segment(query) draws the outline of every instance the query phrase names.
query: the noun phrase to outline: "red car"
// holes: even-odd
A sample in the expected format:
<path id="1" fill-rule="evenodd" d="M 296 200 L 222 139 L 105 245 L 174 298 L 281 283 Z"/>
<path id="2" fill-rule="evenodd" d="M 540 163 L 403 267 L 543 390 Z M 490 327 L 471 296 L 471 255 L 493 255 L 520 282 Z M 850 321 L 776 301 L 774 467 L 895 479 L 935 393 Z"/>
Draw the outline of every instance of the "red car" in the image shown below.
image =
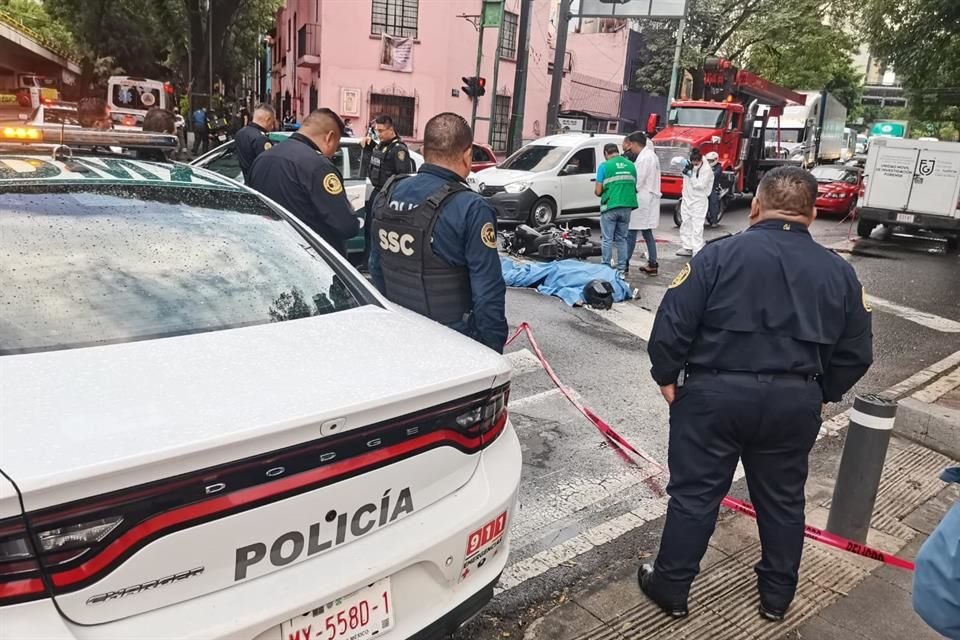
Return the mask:
<path id="1" fill-rule="evenodd" d="M 829 214 L 846 215 L 852 212 L 856 205 L 862 181 L 862 173 L 858 168 L 845 166 L 829 165 L 823 165 L 812 168 L 811 172 L 818 181 L 818 195 L 816 201 L 816 207 L 819 213 Z"/>
<path id="2" fill-rule="evenodd" d="M 474 143 L 472 147 L 472 171 L 477 172 L 483 169 L 497 166 L 498 162 L 496 157 L 491 147 L 485 144 Z"/>

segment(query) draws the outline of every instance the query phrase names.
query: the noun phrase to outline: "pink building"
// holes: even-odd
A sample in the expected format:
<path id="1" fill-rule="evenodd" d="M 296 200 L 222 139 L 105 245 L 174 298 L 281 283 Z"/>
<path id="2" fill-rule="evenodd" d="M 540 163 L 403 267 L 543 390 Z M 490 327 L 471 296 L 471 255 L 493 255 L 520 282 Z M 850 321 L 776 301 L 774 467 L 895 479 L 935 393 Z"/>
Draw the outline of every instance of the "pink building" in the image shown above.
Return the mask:
<path id="1" fill-rule="evenodd" d="M 421 140 L 424 124 L 435 114 L 449 110 L 470 119 L 472 102 L 461 90 L 463 76 L 475 76 L 479 31 L 464 16 L 478 16 L 482 9 L 482 0 L 288 0 L 278 12 L 273 44 L 273 100 L 280 116 L 289 111 L 300 119 L 317 106 L 327 106 L 350 120 L 358 136 L 372 117 L 382 113 L 391 115 L 401 136 L 408 140 Z M 494 88 L 494 62 L 498 38 L 497 28 L 485 29 L 481 76 L 486 78 L 486 95 L 479 99 L 477 117 L 493 117 L 492 122 L 477 120 L 475 141 L 490 143 L 497 151 L 506 148 L 517 53 L 522 44 L 518 42 L 518 15 L 520 0 L 505 0 L 506 12 L 499 31 L 501 61 Z M 534 0 L 530 28 L 529 59 L 523 137 L 528 140 L 544 134 L 550 79 L 547 66 L 552 60 L 550 17 L 556 0 Z"/>

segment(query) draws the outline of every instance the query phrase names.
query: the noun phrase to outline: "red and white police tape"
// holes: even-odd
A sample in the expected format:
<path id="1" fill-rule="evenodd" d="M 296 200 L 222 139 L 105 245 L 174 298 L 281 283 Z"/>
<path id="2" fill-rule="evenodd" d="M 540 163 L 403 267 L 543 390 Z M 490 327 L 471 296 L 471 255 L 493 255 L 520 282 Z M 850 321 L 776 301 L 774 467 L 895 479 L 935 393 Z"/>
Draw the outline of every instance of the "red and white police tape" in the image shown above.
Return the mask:
<path id="1" fill-rule="evenodd" d="M 588 419 L 611 444 L 616 452 L 627 462 L 635 466 L 639 466 L 630 454 L 636 456 L 655 468 L 658 473 L 667 471 L 662 465 L 649 455 L 633 446 L 588 407 L 578 400 L 572 391 L 564 385 L 548 362 L 533 335 L 531 327 L 525 322 L 521 322 L 505 344 L 510 345 L 520 334 L 525 334 L 531 347 L 544 370 L 558 389 L 577 410 Z M 805 537 L 825 545 L 868 558 L 909 571 L 914 571 L 914 563 L 894 555 L 842 537 L 810 525 L 805 525 Z M 754 519 L 758 518 L 754 508 L 750 503 L 726 495 L 720 503 L 725 507 Z M 651 478 L 647 478 L 647 484 L 657 493 L 662 496 L 664 491 Z"/>

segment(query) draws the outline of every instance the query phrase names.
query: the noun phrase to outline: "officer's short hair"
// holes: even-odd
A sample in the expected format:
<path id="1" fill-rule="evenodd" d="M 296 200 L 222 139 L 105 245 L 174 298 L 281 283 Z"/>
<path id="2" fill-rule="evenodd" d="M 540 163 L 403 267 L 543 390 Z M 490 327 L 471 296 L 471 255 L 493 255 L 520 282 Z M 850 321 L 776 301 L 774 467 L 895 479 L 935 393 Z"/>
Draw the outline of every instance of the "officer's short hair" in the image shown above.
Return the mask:
<path id="1" fill-rule="evenodd" d="M 153 107 L 147 111 L 142 124 L 142 129 L 144 132 L 175 133 L 176 127 L 174 114 L 169 110 L 158 107 Z"/>
<path id="2" fill-rule="evenodd" d="M 376 117 L 373 121 L 377 124 L 388 126 L 391 128 L 394 128 L 394 122 L 391 116 L 387 114 L 381 114 Z"/>
<path id="3" fill-rule="evenodd" d="M 767 172 L 759 183 L 756 196 L 759 200 L 761 211 L 777 210 L 807 217 L 811 215 L 815 205 L 818 189 L 818 184 L 815 177 L 807 170 L 794 166 L 781 166 Z"/>
<path id="4" fill-rule="evenodd" d="M 431 158 L 452 160 L 456 158 L 466 150 L 471 148 L 473 141 L 473 132 L 465 119 L 457 113 L 445 112 L 437 115 L 430 119 L 425 126 L 424 135 L 423 153 L 426 161 L 431 163 Z"/>
<path id="5" fill-rule="evenodd" d="M 604 155 L 610 155 L 619 154 L 620 150 L 616 144 L 612 143 L 608 143 L 604 145 Z"/>
<path id="6" fill-rule="evenodd" d="M 626 139 L 633 143 L 637 144 L 642 147 L 645 147 L 647 142 L 647 136 L 642 132 L 638 131 L 629 134 Z"/>
<path id="7" fill-rule="evenodd" d="M 324 107 L 315 110 L 308 115 L 301 123 L 301 128 L 309 130 L 315 129 L 322 133 L 326 133 L 331 130 L 337 131 L 340 136 L 344 136 L 344 124 L 342 120 L 333 110 Z"/>
<path id="8" fill-rule="evenodd" d="M 275 110 L 273 106 L 267 103 L 260 103 L 254 108 L 254 113 L 263 113 L 269 115 L 271 118 L 276 119 L 276 115 Z"/>

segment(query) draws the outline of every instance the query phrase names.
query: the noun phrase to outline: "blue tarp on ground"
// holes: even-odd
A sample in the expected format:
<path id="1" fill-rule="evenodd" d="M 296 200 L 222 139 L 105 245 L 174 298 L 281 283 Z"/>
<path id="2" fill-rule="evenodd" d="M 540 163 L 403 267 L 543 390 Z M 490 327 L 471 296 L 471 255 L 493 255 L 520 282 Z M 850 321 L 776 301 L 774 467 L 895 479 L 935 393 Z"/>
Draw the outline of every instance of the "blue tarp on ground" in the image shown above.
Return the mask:
<path id="1" fill-rule="evenodd" d="M 594 279 L 605 280 L 612 284 L 614 291 L 614 302 L 620 302 L 631 298 L 631 291 L 626 282 L 619 277 L 616 271 L 609 266 L 572 259 L 542 263 L 524 262 L 517 262 L 509 258 L 501 257 L 501 266 L 504 279 L 507 286 L 520 287 L 534 287 L 541 293 L 558 297 L 571 306 L 583 303 L 582 294 L 584 286 Z"/>

